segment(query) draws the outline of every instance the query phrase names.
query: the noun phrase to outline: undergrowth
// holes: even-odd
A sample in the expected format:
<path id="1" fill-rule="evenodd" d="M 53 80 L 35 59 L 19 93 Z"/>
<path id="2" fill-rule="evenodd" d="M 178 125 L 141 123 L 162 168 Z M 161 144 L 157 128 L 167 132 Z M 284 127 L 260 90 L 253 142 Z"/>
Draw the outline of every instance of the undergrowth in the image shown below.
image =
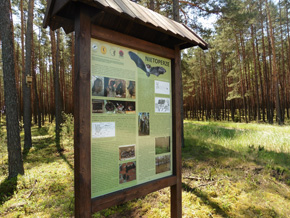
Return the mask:
<path id="1" fill-rule="evenodd" d="M 185 126 L 185 147 L 182 152 L 183 175 L 182 189 L 183 218 L 224 217 L 241 218 L 270 217 L 285 218 L 290 217 L 290 166 L 289 137 L 290 129 L 288 125 L 283 127 L 257 124 L 237 124 L 210 122 L 196 122 L 186 121 Z M 63 151 L 58 152 L 54 139 L 54 125 L 47 123 L 41 130 L 33 126 L 32 133 L 33 147 L 24 160 L 25 175 L 19 176 L 13 180 L 7 180 L 7 154 L 5 138 L 5 130 L 1 129 L 0 154 L 1 167 L 0 182 L 0 217 L 73 217 L 74 211 L 73 180 L 73 124 L 71 115 L 66 115 L 62 127 L 61 140 Z M 170 188 L 165 188 L 141 198 L 95 213 L 93 217 L 97 218 L 164 217 L 170 217 Z"/>

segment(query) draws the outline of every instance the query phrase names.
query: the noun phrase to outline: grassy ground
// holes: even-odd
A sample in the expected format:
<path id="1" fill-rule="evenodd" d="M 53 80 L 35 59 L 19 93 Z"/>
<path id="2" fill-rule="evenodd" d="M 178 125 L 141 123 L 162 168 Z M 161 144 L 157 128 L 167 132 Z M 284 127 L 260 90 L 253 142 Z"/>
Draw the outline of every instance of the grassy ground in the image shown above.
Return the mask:
<path id="1" fill-rule="evenodd" d="M 235 218 L 244 217 L 252 218 L 257 217 L 290 217 L 290 126 L 283 127 L 258 124 L 239 124 L 210 122 L 187 122 L 185 124 L 185 147 L 183 151 L 183 217 L 231 217 Z M 13 181 L 7 181 L 7 153 L 3 136 L 0 142 L 0 217 L 72 217 L 74 212 L 73 185 L 73 156 L 72 137 L 69 128 L 62 138 L 63 153 L 59 153 L 54 142 L 53 131 L 53 126 L 47 125 L 41 129 L 33 128 L 33 147 L 25 158 L 25 175 L 19 177 Z M 169 217 L 170 213 L 169 202 L 169 189 L 167 188 L 130 202 L 104 210 L 93 216 L 99 218 L 108 217 L 112 218 L 147 217 Z"/>

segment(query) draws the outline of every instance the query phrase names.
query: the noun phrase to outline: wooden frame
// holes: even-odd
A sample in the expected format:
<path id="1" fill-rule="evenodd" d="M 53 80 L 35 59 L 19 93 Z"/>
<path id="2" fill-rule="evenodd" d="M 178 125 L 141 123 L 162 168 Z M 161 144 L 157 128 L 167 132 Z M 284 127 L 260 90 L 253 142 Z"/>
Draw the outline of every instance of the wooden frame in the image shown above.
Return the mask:
<path id="1" fill-rule="evenodd" d="M 181 139 L 180 94 L 181 90 L 180 71 L 180 49 L 176 45 L 174 50 L 167 48 L 100 27 L 92 25 L 86 6 L 80 4 L 77 11 L 74 24 L 76 40 L 75 49 L 76 53 L 75 58 L 75 66 L 74 85 L 75 89 L 74 96 L 74 110 L 75 130 L 74 135 L 75 163 L 75 217 L 83 217 L 81 218 L 91 217 L 92 213 L 96 212 L 114 205 L 120 204 L 166 187 L 171 187 L 171 217 L 178 218 L 182 218 L 181 173 Z M 94 38 L 117 44 L 171 59 L 172 65 L 172 93 L 173 109 L 172 113 L 173 119 L 172 127 L 173 135 L 173 175 L 129 188 L 92 199 L 91 198 L 91 137 L 90 133 L 91 123 L 90 102 L 91 104 L 90 93 L 90 59 L 90 48 L 91 38 Z"/>

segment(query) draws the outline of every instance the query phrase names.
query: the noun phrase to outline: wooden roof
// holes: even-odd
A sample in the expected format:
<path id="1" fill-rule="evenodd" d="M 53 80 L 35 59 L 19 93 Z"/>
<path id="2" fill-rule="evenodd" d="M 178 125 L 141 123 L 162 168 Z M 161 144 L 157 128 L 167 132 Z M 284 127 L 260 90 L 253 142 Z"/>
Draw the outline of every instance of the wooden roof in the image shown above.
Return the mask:
<path id="1" fill-rule="evenodd" d="M 174 21 L 153 11 L 133 2 L 129 0 L 48 0 L 47 8 L 44 21 L 44 29 L 48 26 L 53 30 L 63 27 L 66 33 L 74 31 L 74 15 L 79 3 L 88 5 L 89 11 L 91 18 L 91 22 L 96 25 L 103 27 L 144 40 L 170 48 L 174 48 L 175 45 L 179 45 L 180 49 L 182 49 L 194 46 L 198 46 L 206 50 L 208 47 L 207 43 L 199 37 L 199 36 L 186 26 L 180 23 Z"/>

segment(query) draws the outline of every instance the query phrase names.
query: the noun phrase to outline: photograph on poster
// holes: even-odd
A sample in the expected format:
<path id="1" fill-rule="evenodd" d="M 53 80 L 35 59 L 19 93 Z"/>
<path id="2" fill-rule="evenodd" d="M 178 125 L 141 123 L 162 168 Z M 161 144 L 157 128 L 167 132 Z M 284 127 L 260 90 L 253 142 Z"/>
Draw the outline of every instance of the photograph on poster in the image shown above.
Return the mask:
<path id="1" fill-rule="evenodd" d="M 126 84 L 127 88 L 127 92 L 126 97 L 127 98 L 135 99 L 136 97 L 135 81 L 126 81 L 127 85 Z"/>
<path id="2" fill-rule="evenodd" d="M 162 173 L 163 172 L 170 171 L 170 155 L 167 155 L 163 156 L 159 156 L 155 158 L 156 174 Z"/>
<path id="3" fill-rule="evenodd" d="M 115 137 L 115 122 L 93 122 L 92 125 L 92 138 L 98 138 L 111 137 Z"/>
<path id="4" fill-rule="evenodd" d="M 121 101 L 109 100 L 105 100 L 104 103 L 105 113 L 120 114 L 135 114 L 135 102 L 127 101 Z"/>
<path id="5" fill-rule="evenodd" d="M 166 137 L 161 137 L 155 138 L 155 153 L 156 155 L 170 152 L 170 137 L 168 136 Z"/>
<path id="6" fill-rule="evenodd" d="M 170 93 L 170 83 L 168 82 L 159 81 L 155 80 L 155 93 L 158 94 L 162 94 L 169 95 Z"/>
<path id="7" fill-rule="evenodd" d="M 102 100 L 92 99 L 92 113 L 104 113 L 104 100 Z"/>
<path id="8" fill-rule="evenodd" d="M 149 116 L 149 113 L 146 112 L 142 112 L 138 114 L 138 122 L 139 132 L 139 136 L 146 136 L 150 134 Z"/>
<path id="9" fill-rule="evenodd" d="M 94 76 L 92 76 L 91 79 L 92 92 L 92 96 L 104 96 L 104 77 Z"/>
<path id="10" fill-rule="evenodd" d="M 155 97 L 155 113 L 170 113 L 170 98 L 165 98 Z"/>
<path id="11" fill-rule="evenodd" d="M 120 184 L 128 182 L 135 180 L 136 180 L 136 161 L 132 162 L 129 162 L 121 164 L 119 164 L 119 184 Z"/>
<path id="12" fill-rule="evenodd" d="M 157 77 L 162 74 L 165 74 L 166 72 L 165 68 L 164 68 L 160 66 L 151 67 L 151 65 L 147 64 L 145 64 L 143 60 L 135 53 L 131 51 L 128 52 L 128 53 L 131 59 L 135 62 L 136 66 L 145 72 L 147 77 L 150 77 L 151 74 L 157 76 Z M 153 60 L 156 60 L 158 64 L 162 64 L 167 65 L 170 63 L 168 62 L 163 61 L 155 59 Z M 150 58 L 151 60 L 152 62 L 152 58 Z"/>
<path id="13" fill-rule="evenodd" d="M 136 158 L 135 153 L 135 145 L 127 145 L 125 146 L 119 146 L 119 160 L 122 161 L 131 159 L 135 159 Z"/>
<path id="14" fill-rule="evenodd" d="M 105 77 L 104 80 L 104 95 L 107 97 L 112 97 L 125 98 L 126 96 L 126 82 L 125 80 L 110 78 Z"/>

